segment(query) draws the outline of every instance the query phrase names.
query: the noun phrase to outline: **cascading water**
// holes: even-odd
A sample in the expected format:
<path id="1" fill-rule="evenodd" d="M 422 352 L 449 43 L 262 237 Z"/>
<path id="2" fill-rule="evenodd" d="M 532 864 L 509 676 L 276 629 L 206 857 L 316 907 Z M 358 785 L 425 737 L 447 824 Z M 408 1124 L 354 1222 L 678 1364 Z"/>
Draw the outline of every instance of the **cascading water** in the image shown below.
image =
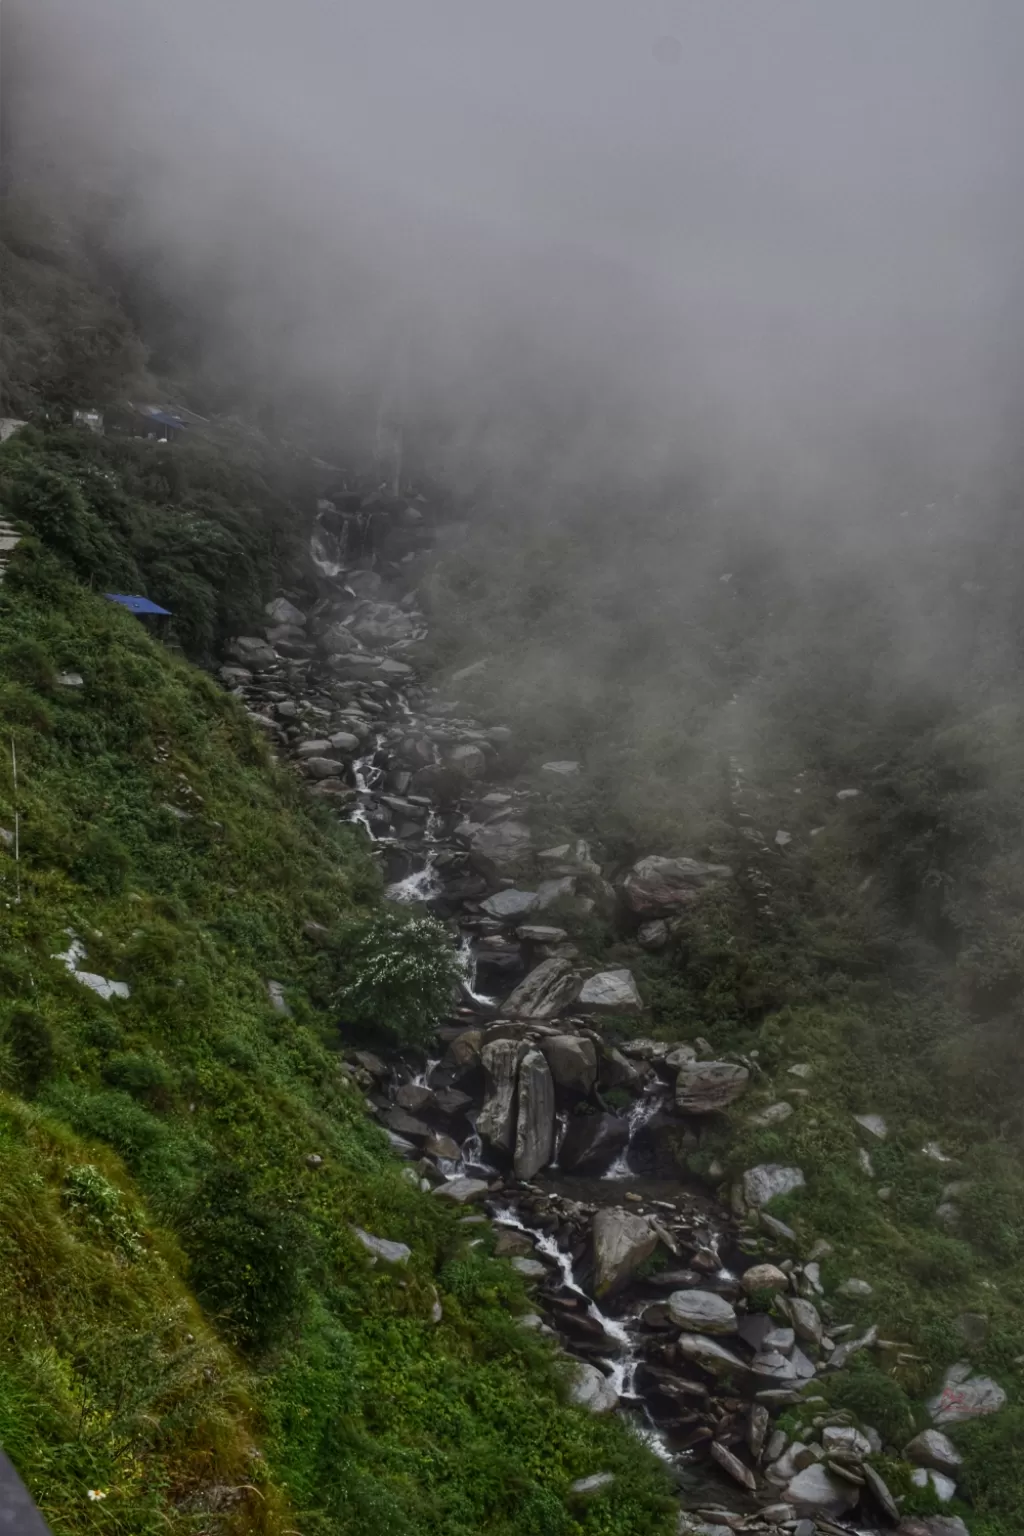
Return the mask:
<path id="1" fill-rule="evenodd" d="M 441 827 L 441 817 L 432 809 L 428 817 L 424 834 L 424 842 L 426 850 L 426 860 L 424 867 L 387 887 L 385 894 L 388 899 L 403 904 L 429 902 L 443 891 L 443 884 L 436 870 L 436 861 L 439 850 L 438 838 Z"/>
<path id="2" fill-rule="evenodd" d="M 470 934 L 464 934 L 461 939 L 458 955 L 458 961 L 462 978 L 461 984 L 464 992 L 470 1001 L 484 1008 L 493 1008 L 496 1004 L 495 999 L 476 991 L 476 979 L 477 967 Z"/>
<path id="3" fill-rule="evenodd" d="M 634 1139 L 641 1129 L 649 1123 L 664 1105 L 666 1097 L 662 1094 L 655 1093 L 636 1101 L 631 1108 L 628 1115 L 628 1138 L 626 1146 L 610 1166 L 603 1177 L 607 1180 L 625 1179 L 633 1176 L 634 1170 L 630 1167 L 629 1156 Z"/>

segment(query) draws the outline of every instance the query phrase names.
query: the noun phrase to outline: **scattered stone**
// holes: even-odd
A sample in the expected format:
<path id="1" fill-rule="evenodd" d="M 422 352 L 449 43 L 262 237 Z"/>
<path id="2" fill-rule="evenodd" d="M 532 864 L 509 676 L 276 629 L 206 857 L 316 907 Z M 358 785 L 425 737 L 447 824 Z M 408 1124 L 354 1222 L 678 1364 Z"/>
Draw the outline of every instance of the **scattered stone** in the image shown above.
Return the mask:
<path id="1" fill-rule="evenodd" d="M 542 764 L 541 771 L 565 777 L 574 776 L 580 772 L 580 762 L 562 760 Z"/>
<path id="2" fill-rule="evenodd" d="M 76 689 L 84 687 L 84 678 L 80 673 L 69 671 L 58 673 L 56 680 L 59 686 Z"/>
<path id="3" fill-rule="evenodd" d="M 854 1278 L 849 1278 L 840 1284 L 837 1289 L 837 1294 L 852 1299 L 861 1300 L 870 1298 L 873 1294 L 873 1287 L 867 1282 Z"/>
<path id="4" fill-rule="evenodd" d="M 594 1294 L 599 1297 L 608 1295 L 620 1288 L 657 1247 L 658 1238 L 647 1220 L 620 1208 L 604 1208 L 598 1210 L 593 1219 L 592 1234 L 594 1269 Z"/>
<path id="5" fill-rule="evenodd" d="M 424 1150 L 425 1154 L 438 1160 L 455 1163 L 461 1159 L 461 1149 L 458 1143 L 452 1138 L 446 1134 L 435 1132 L 424 1142 Z"/>
<path id="6" fill-rule="evenodd" d="M 512 888 L 499 891 L 481 902 L 481 909 L 491 917 L 501 920 L 512 920 L 536 910 L 539 905 L 538 893 Z"/>
<path id="7" fill-rule="evenodd" d="M 785 1498 L 794 1505 L 798 1512 L 805 1514 L 839 1517 L 854 1507 L 859 1499 L 857 1489 L 820 1464 L 812 1464 L 801 1471 L 790 1481 L 785 1490 Z"/>
<path id="8" fill-rule="evenodd" d="M 372 1235 L 358 1227 L 352 1227 L 353 1232 L 363 1246 L 374 1256 L 390 1264 L 404 1265 L 411 1256 L 411 1249 L 404 1243 L 387 1240 Z"/>
<path id="9" fill-rule="evenodd" d="M 748 1369 L 736 1355 L 711 1339 L 699 1334 L 682 1334 L 676 1344 L 677 1353 L 691 1363 L 717 1377 L 734 1375 L 749 1376 Z"/>
<path id="10" fill-rule="evenodd" d="M 783 1293 L 788 1287 L 788 1277 L 784 1271 L 769 1263 L 757 1264 L 745 1271 L 741 1278 L 741 1284 L 744 1291 L 748 1296 L 760 1291 L 770 1290 Z"/>
<path id="11" fill-rule="evenodd" d="M 743 1176 L 743 1194 L 748 1206 L 758 1208 L 783 1195 L 788 1194 L 805 1186 L 805 1176 L 800 1168 L 766 1163 L 747 1170 Z"/>
<path id="12" fill-rule="evenodd" d="M 861 793 L 860 789 L 852 788 L 849 788 L 838 791 L 835 798 L 839 801 L 847 801 L 859 797 Z"/>
<path id="13" fill-rule="evenodd" d="M 962 1462 L 962 1457 L 950 1440 L 938 1430 L 928 1429 L 915 1436 L 904 1448 L 903 1453 L 904 1458 L 919 1467 L 930 1468 L 949 1475 L 955 1475 Z"/>
<path id="14" fill-rule="evenodd" d="M 768 1106 L 761 1111 L 748 1117 L 748 1123 L 755 1128 L 766 1128 L 783 1123 L 794 1113 L 793 1106 L 785 1101 L 779 1101 Z"/>
<path id="15" fill-rule="evenodd" d="M 568 937 L 566 930 L 559 927 L 543 925 L 523 925 L 516 930 L 516 937 L 525 942 L 553 945 L 564 943 Z"/>
<path id="16" fill-rule="evenodd" d="M 467 780 L 474 780 L 483 777 L 487 769 L 487 757 L 480 747 L 470 744 L 464 744 L 453 747 L 447 756 L 447 765 L 455 772 Z"/>
<path id="17" fill-rule="evenodd" d="M 686 1113 L 703 1115 L 718 1111 L 735 1101 L 746 1089 L 750 1075 L 746 1068 L 735 1063 L 715 1061 L 685 1063 L 680 1069 L 677 1077 L 675 1091 L 677 1108 Z"/>
<path id="18" fill-rule="evenodd" d="M 886 1140 L 888 1133 L 887 1123 L 882 1116 L 871 1114 L 853 1116 L 855 1122 L 879 1140 Z"/>
<path id="19" fill-rule="evenodd" d="M 704 891 L 731 878 L 733 871 L 729 866 L 707 864 L 686 857 L 676 859 L 657 856 L 651 856 L 637 861 L 624 879 L 622 886 L 623 897 L 630 910 L 640 917 L 657 918 L 692 905 Z"/>
<path id="20" fill-rule="evenodd" d="M 826 1425 L 822 1431 L 822 1444 L 826 1453 L 848 1456 L 856 1460 L 862 1460 L 871 1454 L 871 1443 L 857 1428 L 850 1426 Z"/>
<path id="21" fill-rule="evenodd" d="M 287 625 L 300 628 L 304 628 L 307 622 L 306 615 L 298 608 L 284 597 L 279 597 L 265 604 L 264 612 L 274 625 Z"/>
<path id="22" fill-rule="evenodd" d="M 632 974 L 627 968 L 598 973 L 585 981 L 578 997 L 580 1007 L 599 1011 L 623 1013 L 638 1013 L 643 1011 L 643 1003 Z"/>
<path id="23" fill-rule="evenodd" d="M 604 1472 L 578 1479 L 571 1484 L 569 1490 L 570 1495 L 578 1497 L 591 1497 L 601 1492 L 615 1482 L 615 1473 Z"/>
<path id="24" fill-rule="evenodd" d="M 512 1267 L 522 1276 L 529 1281 L 538 1281 L 546 1278 L 548 1272 L 546 1266 L 538 1260 L 525 1257 L 516 1257 L 511 1260 Z"/>
<path id="25" fill-rule="evenodd" d="M 736 1331 L 737 1317 L 733 1306 L 721 1296 L 713 1292 L 701 1290 L 678 1290 L 669 1295 L 666 1305 L 672 1321 L 688 1332 L 717 1335 L 730 1334 Z"/>
<path id="26" fill-rule="evenodd" d="M 932 1469 L 920 1467 L 915 1469 L 911 1475 L 911 1481 L 915 1486 L 923 1489 L 930 1486 L 940 1502 L 947 1503 L 955 1496 L 956 1488 L 955 1481 Z"/>
<path id="27" fill-rule="evenodd" d="M 670 928 L 668 922 L 662 919 L 655 919 L 641 924 L 636 935 L 637 941 L 641 948 L 652 952 L 660 950 L 666 946 L 670 937 Z"/>
<path id="28" fill-rule="evenodd" d="M 813 1074 L 813 1066 L 809 1063 L 798 1063 L 791 1066 L 788 1070 L 789 1075 L 805 1080 L 810 1078 Z"/>
<path id="29" fill-rule="evenodd" d="M 798 1338 L 815 1345 L 820 1344 L 822 1336 L 822 1323 L 817 1309 L 811 1301 L 802 1298 L 790 1297 L 786 1300 L 787 1311 Z"/>

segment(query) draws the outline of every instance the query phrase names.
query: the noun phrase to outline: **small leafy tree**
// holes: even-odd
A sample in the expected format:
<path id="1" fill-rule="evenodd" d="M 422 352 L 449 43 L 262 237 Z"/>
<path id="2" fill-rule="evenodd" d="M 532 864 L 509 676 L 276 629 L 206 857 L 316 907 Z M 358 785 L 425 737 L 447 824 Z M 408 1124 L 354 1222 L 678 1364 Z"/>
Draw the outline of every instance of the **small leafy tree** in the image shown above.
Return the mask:
<path id="1" fill-rule="evenodd" d="M 341 980 L 335 991 L 334 1001 L 346 1022 L 381 1028 L 405 1043 L 425 1043 L 449 1007 L 460 967 L 444 926 L 431 917 L 411 917 L 385 911 L 369 919 L 347 926 L 340 943 Z"/>

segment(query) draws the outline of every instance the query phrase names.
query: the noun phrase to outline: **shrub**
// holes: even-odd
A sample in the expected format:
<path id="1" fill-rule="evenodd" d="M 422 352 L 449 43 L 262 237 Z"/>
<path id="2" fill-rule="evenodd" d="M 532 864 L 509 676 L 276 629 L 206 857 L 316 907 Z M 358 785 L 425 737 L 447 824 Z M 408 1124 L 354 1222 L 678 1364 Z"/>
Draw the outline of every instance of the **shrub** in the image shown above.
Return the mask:
<path id="1" fill-rule="evenodd" d="M 66 1208 L 93 1237 L 116 1248 L 124 1257 L 134 1259 L 142 1256 L 143 1245 L 136 1227 L 123 1208 L 122 1196 L 115 1186 L 91 1163 L 70 1168 L 65 1178 L 63 1197 Z"/>
<path id="2" fill-rule="evenodd" d="M 383 913 L 348 926 L 339 942 L 342 979 L 332 999 L 346 1022 L 381 1029 L 404 1043 L 426 1043 L 448 1008 L 459 972 L 457 961 L 444 927 L 431 917 L 408 917 L 395 913 Z"/>
<path id="3" fill-rule="evenodd" d="M 21 1091 L 28 1097 L 34 1096 L 45 1081 L 54 1074 L 57 1053 L 55 1035 L 51 1025 L 38 1011 L 30 1007 L 19 1006 L 13 1009 L 8 1020 L 6 1033 L 11 1059 Z"/>
<path id="4" fill-rule="evenodd" d="M 828 1386 L 828 1397 L 833 1406 L 851 1411 L 861 1423 L 875 1427 L 887 1443 L 902 1445 L 913 1432 L 914 1419 L 911 1403 L 901 1386 L 871 1363 L 855 1357 L 846 1371 L 836 1376 Z"/>
<path id="5" fill-rule="evenodd" d="M 115 895 L 122 891 L 131 870 L 131 857 L 123 844 L 108 827 L 99 826 L 89 829 L 84 845 L 71 867 L 71 873 L 76 880 L 90 889 L 104 895 Z"/>

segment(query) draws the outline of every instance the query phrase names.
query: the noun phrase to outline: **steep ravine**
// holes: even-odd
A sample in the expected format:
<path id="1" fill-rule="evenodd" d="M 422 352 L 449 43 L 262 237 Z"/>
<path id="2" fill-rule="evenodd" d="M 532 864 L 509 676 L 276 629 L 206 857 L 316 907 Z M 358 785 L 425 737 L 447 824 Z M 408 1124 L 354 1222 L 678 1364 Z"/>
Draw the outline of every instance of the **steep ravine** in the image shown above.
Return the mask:
<path id="1" fill-rule="evenodd" d="M 954 1515 L 905 1520 L 875 1460 L 900 1461 L 942 1501 L 953 1497 L 959 1456 L 940 1426 L 999 1407 L 997 1386 L 956 1368 L 932 1409 L 933 1426 L 905 1446 L 885 1446 L 876 1428 L 830 1406 L 820 1387 L 860 1353 L 886 1348 L 875 1327 L 840 1324 L 819 1274 L 827 1243 L 802 1248 L 794 1232 L 765 1208 L 803 1183 L 801 1169 L 770 1164 L 749 1169 L 723 1205 L 720 1167 L 704 1187 L 681 1175 L 682 1154 L 743 1097 L 759 1074 L 756 1058 L 714 1060 L 706 1043 L 616 1038 L 615 1020 L 642 1014 L 643 1002 L 628 968 L 594 972 L 569 934 L 574 920 L 598 910 L 612 916 L 625 939 L 650 950 L 665 945 L 674 916 L 733 875 L 729 867 L 653 854 L 622 873 L 604 869 L 582 837 L 539 847 L 534 825 L 535 792 L 517 780 L 507 729 L 463 716 L 456 675 L 438 692 L 417 677 L 417 651 L 427 632 L 415 590 L 402 585 L 403 566 L 413 575 L 428 543 L 413 505 L 364 554 L 355 515 L 322 502 L 311 544 L 310 588 L 270 603 L 266 635 L 238 637 L 220 674 L 319 796 L 364 828 L 381 861 L 392 901 L 429 910 L 449 923 L 464 961 L 461 993 L 430 1057 L 353 1052 L 349 1064 L 423 1195 L 466 1207 L 465 1223 L 496 1228 L 495 1247 L 533 1285 L 536 1308 L 521 1324 L 547 1334 L 579 1362 L 574 1394 L 593 1413 L 623 1412 L 677 1478 L 681 1500 L 680 1530 L 833 1532 L 898 1528 L 907 1536 L 962 1536 L 968 1528 Z M 578 764 L 555 760 L 540 769 L 555 782 L 575 776 Z M 599 1498 L 599 1477 L 582 1493 Z"/>

